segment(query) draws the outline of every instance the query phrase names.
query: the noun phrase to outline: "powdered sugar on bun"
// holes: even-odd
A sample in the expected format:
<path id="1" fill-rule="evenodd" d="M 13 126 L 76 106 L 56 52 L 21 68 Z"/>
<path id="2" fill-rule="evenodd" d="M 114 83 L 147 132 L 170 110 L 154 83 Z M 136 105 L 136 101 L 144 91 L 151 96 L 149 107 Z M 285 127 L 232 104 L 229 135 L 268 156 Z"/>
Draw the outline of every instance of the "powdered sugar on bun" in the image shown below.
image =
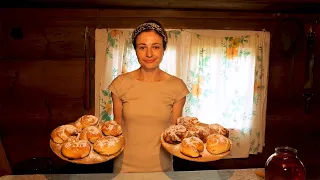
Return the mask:
<path id="1" fill-rule="evenodd" d="M 58 144 L 64 143 L 62 142 L 66 140 L 71 136 L 77 136 L 79 132 L 78 130 L 75 126 L 71 125 L 62 125 L 53 130 L 51 134 L 51 139 L 56 143 L 60 143 Z"/>
<path id="2" fill-rule="evenodd" d="M 214 155 L 223 153 L 229 151 L 231 147 L 231 141 L 226 137 L 220 134 L 212 134 L 207 137 L 206 148 L 209 153 L 214 154 Z"/>
<path id="3" fill-rule="evenodd" d="M 187 131 L 186 127 L 185 127 L 181 125 L 172 125 L 170 126 L 165 130 L 163 135 L 164 139 L 167 143 L 171 143 L 172 144 L 181 142 L 184 137 L 185 132 Z"/>
<path id="4" fill-rule="evenodd" d="M 89 141 L 85 140 L 77 140 L 79 139 L 72 137 L 74 138 L 68 138 L 62 145 L 61 150 L 61 154 L 67 158 L 72 159 L 80 159 L 85 157 L 89 155 L 91 148 Z"/>
<path id="5" fill-rule="evenodd" d="M 196 125 L 191 127 L 187 130 L 191 132 L 190 133 L 195 135 L 195 136 L 199 138 L 205 143 L 207 139 L 207 136 L 211 135 L 210 134 L 210 129 L 206 126 L 198 125 Z"/>
<path id="6" fill-rule="evenodd" d="M 92 134 L 100 134 L 101 133 L 100 129 L 95 126 L 88 126 L 88 127 L 83 130 L 86 131 L 87 131 Z"/>
<path id="7" fill-rule="evenodd" d="M 75 122 L 74 126 L 80 130 L 81 130 L 89 126 L 93 126 L 97 125 L 99 120 L 96 116 L 90 115 L 85 115 L 81 117 Z"/>
<path id="8" fill-rule="evenodd" d="M 69 137 L 66 141 L 67 142 L 78 142 L 79 140 L 77 137 L 73 136 Z"/>
<path id="9" fill-rule="evenodd" d="M 108 121 L 104 123 L 103 124 L 101 128 L 102 131 L 104 135 L 109 136 L 109 135 L 114 136 L 118 136 L 122 134 L 122 129 L 120 125 L 115 121 Z"/>
<path id="10" fill-rule="evenodd" d="M 190 137 L 182 140 L 181 145 L 180 152 L 185 155 L 191 157 L 197 157 L 201 156 L 200 152 L 204 151 L 204 145 L 201 139 L 200 139 L 196 137 Z"/>
<path id="11" fill-rule="evenodd" d="M 200 124 L 199 120 L 197 119 L 199 118 L 187 116 L 185 117 L 180 117 L 177 119 L 177 123 L 178 125 L 182 125 L 186 127 L 188 129 L 193 126 L 198 125 Z"/>
<path id="12" fill-rule="evenodd" d="M 208 126 L 210 130 L 210 133 L 213 134 L 217 133 L 222 135 L 226 137 L 229 137 L 229 130 L 225 128 L 221 125 L 217 124 L 209 124 Z"/>
<path id="13" fill-rule="evenodd" d="M 196 137 L 189 137 L 191 138 L 187 138 L 183 139 L 182 143 L 180 144 L 183 146 L 189 146 L 187 145 L 195 146 L 199 152 L 202 152 L 204 149 L 204 145 L 201 139 Z"/>
<path id="14" fill-rule="evenodd" d="M 122 141 L 119 140 L 119 138 L 112 136 L 105 136 L 101 138 L 100 138 L 94 143 L 93 147 L 96 152 L 102 155 L 111 155 L 116 153 L 121 150 L 122 146 Z"/>
<path id="15" fill-rule="evenodd" d="M 93 143 L 98 139 L 102 137 L 102 133 L 101 131 L 98 127 L 94 126 L 89 126 L 83 129 L 83 130 L 80 134 L 80 139 L 84 140 L 88 140 L 92 143 Z"/>
<path id="16" fill-rule="evenodd" d="M 66 141 L 62 146 L 62 147 L 67 149 L 78 148 L 86 147 L 90 147 L 90 144 L 89 146 L 88 141 L 84 140 L 77 140 L 79 141 L 72 140 L 68 140 L 70 141 Z"/>
<path id="17" fill-rule="evenodd" d="M 113 147 L 114 146 L 118 143 L 119 143 L 119 139 L 115 137 L 111 136 L 106 136 L 106 137 L 99 139 L 95 145 L 96 147 L 101 148 L 105 146 L 109 147 Z"/>
<path id="18" fill-rule="evenodd" d="M 188 131 L 188 129 L 184 134 L 183 138 L 196 137 L 197 137 L 197 136 L 196 132 L 192 131 Z"/>

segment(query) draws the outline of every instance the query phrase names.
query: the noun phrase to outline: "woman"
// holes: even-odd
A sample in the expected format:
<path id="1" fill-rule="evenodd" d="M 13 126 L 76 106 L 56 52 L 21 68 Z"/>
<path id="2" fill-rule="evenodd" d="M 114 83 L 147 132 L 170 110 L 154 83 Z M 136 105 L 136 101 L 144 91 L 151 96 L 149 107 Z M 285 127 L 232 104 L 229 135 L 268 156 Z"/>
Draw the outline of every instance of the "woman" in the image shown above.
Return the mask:
<path id="1" fill-rule="evenodd" d="M 162 148 L 160 140 L 161 133 L 172 124 L 176 124 L 177 118 L 181 116 L 186 97 L 189 92 L 184 82 L 180 79 L 166 73 L 159 68 L 161 62 L 167 45 L 168 38 L 166 33 L 161 24 L 156 21 L 149 21 L 138 26 L 134 31 L 132 35 L 132 41 L 140 66 L 140 68 L 131 72 L 120 75 L 110 84 L 109 89 L 112 93 L 113 106 L 114 110 L 114 120 L 121 124 L 126 141 L 124 150 L 119 157 L 115 159 L 114 166 L 114 172 L 142 172 L 173 171 L 172 155 Z"/>

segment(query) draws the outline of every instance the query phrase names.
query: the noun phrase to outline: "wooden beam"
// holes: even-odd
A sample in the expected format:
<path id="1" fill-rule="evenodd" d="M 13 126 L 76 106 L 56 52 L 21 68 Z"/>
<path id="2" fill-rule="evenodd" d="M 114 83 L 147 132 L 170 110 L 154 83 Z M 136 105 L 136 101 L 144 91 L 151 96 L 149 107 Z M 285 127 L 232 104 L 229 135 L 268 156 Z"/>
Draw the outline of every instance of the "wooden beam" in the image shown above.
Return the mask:
<path id="1" fill-rule="evenodd" d="M 228 19 L 230 20 L 222 19 L 191 19 L 185 18 L 181 19 L 177 18 L 153 18 L 162 23 L 165 28 L 172 29 L 176 28 L 181 29 L 208 29 L 225 30 L 229 29 L 240 30 L 261 30 L 263 29 L 272 30 L 276 22 L 275 20 L 259 20 L 261 21 L 253 20 L 238 20 Z M 133 28 L 147 20 L 151 18 L 131 18 L 133 19 L 127 18 L 100 18 L 99 21 L 98 27 L 105 28 Z"/>
<path id="2" fill-rule="evenodd" d="M 31 27 L 80 27 L 101 28 L 105 27 L 122 28 L 132 28 L 137 26 L 135 25 L 150 19 L 155 19 L 161 21 L 168 28 L 183 28 L 206 29 L 237 29 L 260 30 L 263 28 L 270 28 L 277 22 L 287 18 L 296 18 L 305 22 L 313 22 L 320 15 L 314 14 L 274 14 L 276 13 L 238 12 L 200 11 L 163 9 L 97 9 L 55 9 L 51 8 L 45 9 L 36 9 L 32 8 L 24 9 L 0 9 L 0 14 L 2 18 L 3 24 L 14 27 Z"/>
<path id="3" fill-rule="evenodd" d="M 141 18 L 145 17 L 154 18 L 175 18 L 190 19 L 188 18 L 197 19 L 210 19 L 214 18 L 223 19 L 274 19 L 278 16 L 276 14 L 268 13 L 253 13 L 230 12 L 208 11 L 202 11 L 180 10 L 164 9 L 144 10 L 122 9 L 102 9 L 100 10 L 99 11 L 99 18 Z"/>
<path id="4" fill-rule="evenodd" d="M 23 19 L 33 19 L 37 21 L 37 19 L 62 19 L 66 18 L 79 19 L 96 19 L 108 17 L 109 18 L 140 18 L 144 17 L 153 18 L 181 18 L 210 19 L 214 18 L 223 19 L 276 19 L 288 17 L 298 18 L 308 20 L 314 20 L 315 15 L 320 15 L 318 14 L 290 13 L 247 12 L 232 11 L 194 10 L 163 9 L 120 9 L 122 8 L 114 9 L 83 9 L 41 8 L 42 9 L 34 8 L 15 8 L 7 9 L 1 8 L 0 13 L 1 17 L 9 18 L 14 20 Z"/>
<path id="5" fill-rule="evenodd" d="M 246 12 L 251 11 L 271 11 L 275 12 L 294 11 L 317 11 L 320 5 L 318 0 L 276 0 L 278 1 L 270 0 L 261 0 L 257 1 L 249 0 L 214 0 L 216 1 L 208 0 L 154 0 L 150 1 L 142 0 L 134 0 L 136 1 L 128 0 L 83 0 L 79 1 L 73 0 L 53 1 L 33 0 L 24 1 L 20 0 L 15 0 L 14 2 L 10 1 L 5 1 L 1 4 L 3 8 L 4 7 L 31 7 L 42 8 L 46 7 L 65 8 L 130 8 L 151 9 L 149 8 L 158 9 L 181 9 L 179 10 L 188 9 L 209 10 L 238 11 L 242 11 Z"/>

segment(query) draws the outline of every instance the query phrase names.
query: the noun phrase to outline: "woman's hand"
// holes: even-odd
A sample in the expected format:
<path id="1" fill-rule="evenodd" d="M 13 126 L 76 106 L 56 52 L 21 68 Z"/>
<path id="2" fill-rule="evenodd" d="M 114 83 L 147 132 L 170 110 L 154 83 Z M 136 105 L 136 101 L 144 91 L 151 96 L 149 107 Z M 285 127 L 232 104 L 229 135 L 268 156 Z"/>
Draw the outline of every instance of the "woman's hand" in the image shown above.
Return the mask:
<path id="1" fill-rule="evenodd" d="M 118 97 L 112 93 L 110 94 L 112 94 L 113 108 L 114 119 L 121 127 L 122 123 L 122 111 L 123 105 L 122 107 L 122 102 L 119 97 Z"/>
<path id="2" fill-rule="evenodd" d="M 171 119 L 171 124 L 174 125 L 177 123 L 177 118 L 181 117 L 182 116 L 182 112 L 186 99 L 186 97 L 183 98 L 173 104 L 173 107 Z"/>

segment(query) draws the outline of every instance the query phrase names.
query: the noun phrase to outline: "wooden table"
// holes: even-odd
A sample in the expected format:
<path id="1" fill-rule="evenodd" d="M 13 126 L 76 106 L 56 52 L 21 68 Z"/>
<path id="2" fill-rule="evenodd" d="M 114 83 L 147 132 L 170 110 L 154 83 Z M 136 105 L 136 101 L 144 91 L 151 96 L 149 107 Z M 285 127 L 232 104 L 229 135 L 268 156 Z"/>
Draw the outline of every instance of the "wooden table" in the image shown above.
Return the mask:
<path id="1" fill-rule="evenodd" d="M 216 170 L 194 171 L 184 171 L 166 172 L 144 173 L 131 173 L 109 174 L 56 174 L 34 175 L 12 175 L 0 177 L 0 180 L 47 180 L 45 179 L 52 180 L 58 179 L 61 180 L 79 180 L 77 179 L 86 180 L 93 180 L 108 179 L 121 180 L 125 179 L 134 180 L 150 180 L 148 179 L 157 180 L 168 180 L 172 179 L 177 180 L 175 179 L 190 180 L 208 180 L 206 179 L 215 180 L 260 180 L 264 179 L 255 174 L 255 171 L 264 169 L 230 169 L 228 170 Z"/>

